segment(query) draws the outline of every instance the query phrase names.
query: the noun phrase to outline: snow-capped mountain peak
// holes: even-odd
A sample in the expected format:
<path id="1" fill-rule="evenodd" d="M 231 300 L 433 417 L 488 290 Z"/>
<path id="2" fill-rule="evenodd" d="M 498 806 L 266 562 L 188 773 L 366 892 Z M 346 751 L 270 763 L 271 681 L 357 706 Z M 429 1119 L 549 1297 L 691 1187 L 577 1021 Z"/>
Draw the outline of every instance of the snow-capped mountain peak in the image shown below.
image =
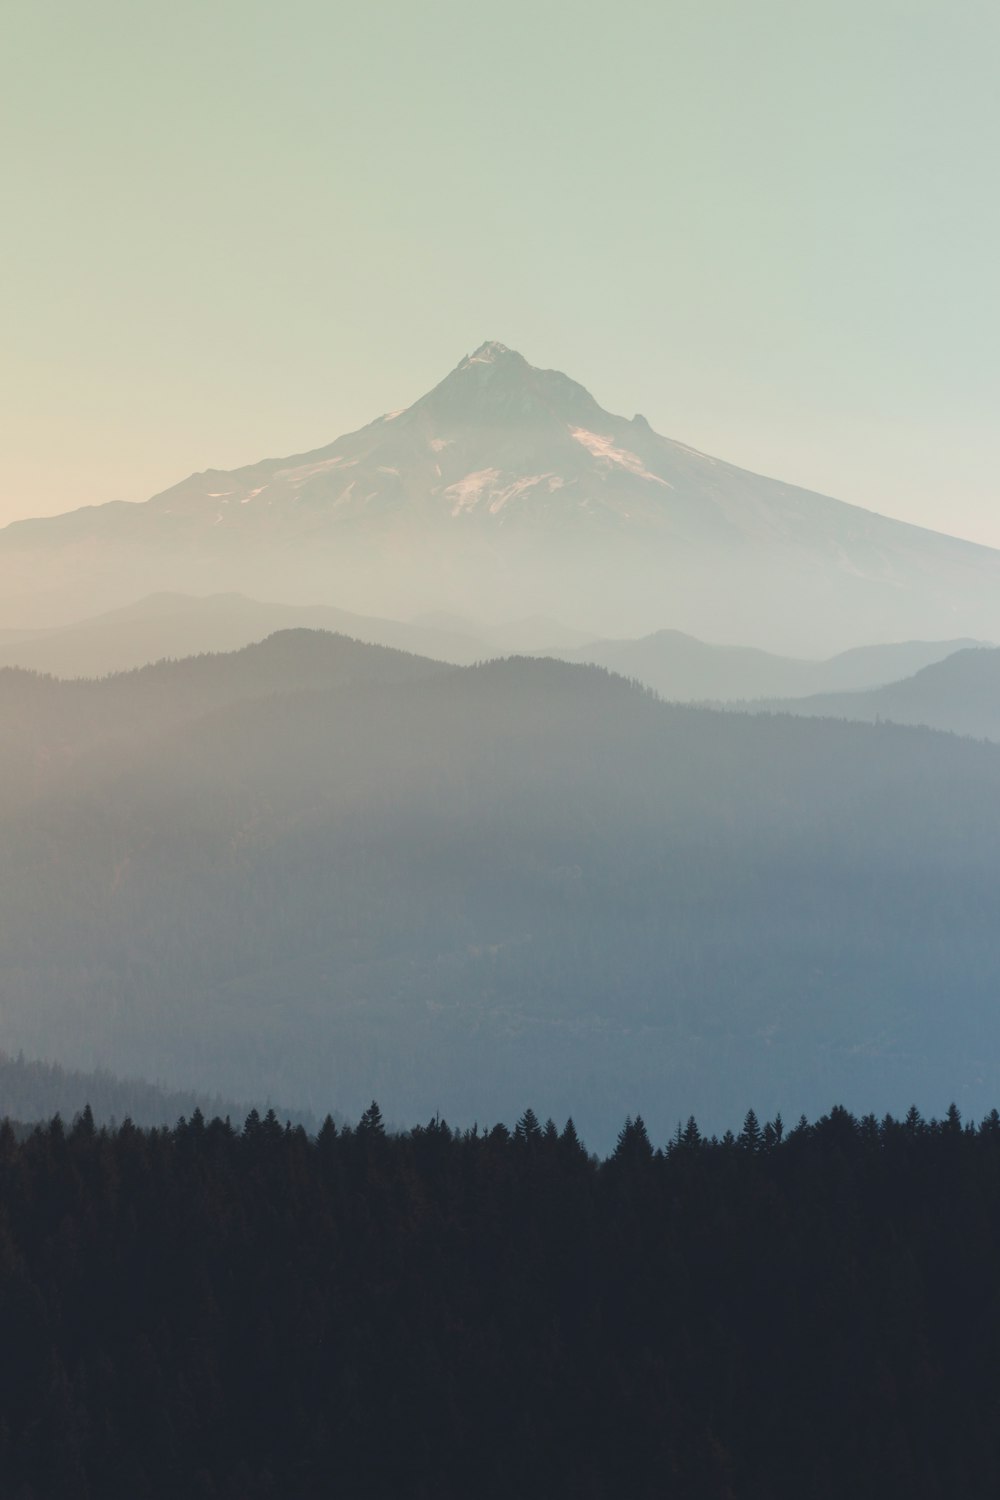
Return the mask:
<path id="1" fill-rule="evenodd" d="M 661 435 L 638 413 L 631 420 L 603 409 L 586 388 L 558 370 L 535 367 L 516 351 L 492 339 L 468 354 L 428 394 L 317 450 L 240 469 L 198 473 L 142 505 L 112 505 L 8 527 L 0 539 L 0 584 L 14 592 L 23 578 L 80 581 L 80 608 L 143 589 L 235 588 L 266 595 L 279 591 L 397 617 L 412 608 L 496 613 L 556 613 L 584 627 L 621 635 L 674 625 L 709 639 L 743 638 L 771 648 L 833 650 L 868 639 L 926 635 L 1000 637 L 1000 555 L 738 469 Z"/>
<path id="2" fill-rule="evenodd" d="M 497 362 L 506 356 L 512 356 L 516 359 L 524 362 L 522 357 L 498 341 L 492 340 L 483 342 L 471 355 L 466 356 L 460 364 L 460 368 L 476 363 L 492 364 Z"/>

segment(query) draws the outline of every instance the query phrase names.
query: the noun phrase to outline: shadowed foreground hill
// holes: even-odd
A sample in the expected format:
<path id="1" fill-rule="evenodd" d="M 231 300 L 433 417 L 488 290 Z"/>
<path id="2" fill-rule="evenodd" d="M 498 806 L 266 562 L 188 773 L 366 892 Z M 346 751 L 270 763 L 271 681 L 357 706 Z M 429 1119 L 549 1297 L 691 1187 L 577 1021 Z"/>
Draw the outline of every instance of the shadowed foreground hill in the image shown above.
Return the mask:
<path id="1" fill-rule="evenodd" d="M 739 1137 L 705 1142 L 693 1121 L 655 1154 L 641 1122 L 629 1122 L 607 1163 L 588 1157 L 571 1124 L 561 1132 L 526 1112 L 515 1128 L 455 1134 L 439 1119 L 402 1137 L 386 1137 L 372 1105 L 353 1131 L 324 1126 L 317 1140 L 252 1114 L 242 1133 L 196 1116 L 173 1131 L 98 1133 L 85 1116 L 71 1132 L 43 1128 L 21 1143 L 0 1127 L 0 1493 L 13 1500 L 327 1499 L 398 1500 L 622 1500 L 765 1500 L 986 1500 L 1000 1491 L 997 1234 L 1000 1217 L 1000 1116 L 968 1129 L 952 1109 L 944 1121 L 853 1119 L 843 1108 L 789 1133 L 748 1116 Z"/>
<path id="2" fill-rule="evenodd" d="M 670 707 L 602 670 L 524 659 L 454 670 L 327 637 L 290 635 L 265 644 L 283 671 L 256 675 L 248 652 L 92 684 L 41 684 L 45 713 L 22 706 L 22 757 L 9 757 L 0 845 L 0 903 L 4 962 L 3 1046 L 71 1064 L 165 1078 L 205 1092 L 356 1110 L 375 1093 L 398 1121 L 442 1111 L 462 1121 L 513 1114 L 529 1096 L 547 1112 L 574 1113 L 595 1145 L 607 1143 L 627 1109 L 639 1108 L 661 1136 L 691 1111 L 713 1126 L 748 1105 L 812 1110 L 833 1095 L 856 1107 L 955 1096 L 966 1109 L 985 1108 L 1000 1052 L 995 995 L 1000 962 L 1000 750 L 921 731 Z M 328 682 L 307 664 L 350 650 L 352 672 Z M 207 713 L 199 685 L 208 673 L 221 707 Z"/>

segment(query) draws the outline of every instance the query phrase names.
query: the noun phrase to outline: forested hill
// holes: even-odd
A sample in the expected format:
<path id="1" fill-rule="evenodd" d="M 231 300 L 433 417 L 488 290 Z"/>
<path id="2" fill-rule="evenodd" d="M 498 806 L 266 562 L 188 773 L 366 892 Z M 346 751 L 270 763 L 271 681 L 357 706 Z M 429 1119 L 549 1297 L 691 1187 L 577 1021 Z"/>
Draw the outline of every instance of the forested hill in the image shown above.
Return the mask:
<path id="1" fill-rule="evenodd" d="M 99 1125 L 130 1119 L 136 1125 L 150 1126 L 171 1124 L 195 1111 L 242 1120 L 248 1111 L 248 1103 L 164 1088 L 140 1079 L 122 1079 L 105 1070 L 87 1071 L 63 1068 L 19 1055 L 13 1058 L 0 1050 L 0 1114 L 21 1122 L 47 1120 L 58 1114 L 65 1122 L 70 1122 L 87 1107 Z M 307 1112 L 277 1108 L 278 1118 L 312 1129 L 316 1122 Z M 270 1100 L 262 1102 L 262 1108 L 270 1107 Z"/>
<path id="2" fill-rule="evenodd" d="M 448 669 L 443 663 L 322 630 L 293 629 L 276 632 L 264 640 L 229 653 L 207 653 L 177 660 L 167 660 L 97 679 L 62 680 L 19 668 L 0 668 L 0 748 L 21 736 L 29 739 L 33 747 L 51 751 L 54 745 L 70 753 L 126 733 L 148 735 L 236 702 L 294 692 L 327 690 L 360 682 L 388 684 L 421 679 Z"/>
<path id="3" fill-rule="evenodd" d="M 691 1111 L 715 1127 L 745 1105 L 813 1111 L 833 1096 L 855 1109 L 955 1097 L 966 1112 L 986 1107 L 1000 1054 L 994 982 L 1000 964 L 1000 750 L 927 731 L 674 707 L 599 669 L 522 658 L 456 669 L 309 634 L 275 638 L 281 671 L 250 671 L 257 650 L 90 683 L 47 684 L 62 713 L 57 731 L 27 708 L 0 787 L 0 915 L 5 961 L 2 1046 L 77 1067 L 81 1059 L 210 1094 L 356 1112 L 374 1093 L 402 1124 L 440 1111 L 463 1123 L 512 1115 L 527 1096 L 554 1114 L 574 1113 L 595 1146 L 609 1142 L 626 1110 L 639 1107 L 660 1137 Z M 225 685 L 228 664 L 248 695 L 199 712 L 170 684 L 206 672 Z M 309 684 L 314 656 L 356 664 L 332 685 Z"/>
<path id="4" fill-rule="evenodd" d="M 1000 1293 L 996 1273 L 1000 1212 L 1000 1115 L 966 1128 L 954 1109 L 941 1121 L 856 1119 L 842 1109 L 789 1131 L 749 1116 L 738 1138 L 704 1141 L 693 1121 L 655 1152 L 640 1121 L 625 1125 L 610 1161 L 589 1157 L 572 1127 L 541 1126 L 529 1110 L 515 1128 L 455 1133 L 439 1120 L 399 1137 L 385 1136 L 374 1106 L 351 1131 L 326 1124 L 316 1139 L 253 1114 L 242 1131 L 196 1116 L 172 1130 L 97 1132 L 86 1115 L 69 1133 L 57 1124 L 20 1142 L 0 1128 L 0 1493 L 12 1500 L 325 1500 L 334 1493 L 360 1500 L 539 1500 L 584 1496 L 591 1500 L 804 1500 L 986 1500 L 1000 1492 Z"/>

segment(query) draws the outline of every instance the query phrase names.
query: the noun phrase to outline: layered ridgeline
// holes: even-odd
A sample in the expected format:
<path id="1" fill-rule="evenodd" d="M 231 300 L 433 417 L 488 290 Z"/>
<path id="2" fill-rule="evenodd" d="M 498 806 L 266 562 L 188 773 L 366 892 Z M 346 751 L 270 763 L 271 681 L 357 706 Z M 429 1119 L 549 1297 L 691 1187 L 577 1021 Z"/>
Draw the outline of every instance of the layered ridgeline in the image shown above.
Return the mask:
<path id="1" fill-rule="evenodd" d="M 713 1129 L 746 1109 L 815 1112 L 837 1098 L 856 1108 L 989 1108 L 1000 1050 L 994 979 L 1000 967 L 1000 749 L 927 731 L 674 707 L 602 669 L 522 658 L 461 669 L 323 634 L 291 631 L 237 654 L 162 665 L 100 682 L 57 683 L 15 671 L 0 674 L 0 917 L 5 961 L 0 1046 L 83 1067 L 97 1064 L 214 1093 L 357 1113 L 375 1095 L 393 1120 L 512 1118 L 528 1102 L 560 1119 L 572 1113 L 591 1145 L 603 1150 L 627 1113 L 641 1111 L 660 1140 L 691 1112 Z"/>
<path id="2" fill-rule="evenodd" d="M 240 590 L 273 598 L 308 599 L 382 617 L 445 610 L 504 618 L 542 613 L 604 635 L 640 634 L 671 624 L 709 639 L 735 640 L 781 651 L 826 653 L 875 640 L 1000 637 L 1000 554 L 738 469 L 657 434 L 640 415 L 629 419 L 606 412 L 585 389 L 560 372 L 537 369 L 499 343 L 487 343 L 416 403 L 307 454 L 195 475 L 141 505 L 111 503 L 44 520 L 17 522 L 0 532 L 0 585 L 5 627 L 48 623 L 124 603 L 146 590 Z"/>
<path id="3" fill-rule="evenodd" d="M 883 720 L 940 729 L 963 735 L 1000 741 L 1000 649 L 962 649 L 935 663 L 929 664 L 905 679 L 865 691 L 820 693 L 797 699 L 762 701 L 757 709 L 821 717 L 843 718 L 871 723 Z"/>
<path id="4" fill-rule="evenodd" d="M 566 660 L 598 665 L 640 682 L 668 700 L 687 702 L 726 702 L 785 697 L 798 699 L 817 695 L 865 691 L 894 681 L 979 643 L 964 640 L 930 642 L 910 641 L 853 648 L 822 660 L 780 656 L 753 648 L 710 644 L 674 630 L 662 630 L 639 639 L 595 641 L 567 651 L 550 650 L 547 654 Z"/>
<path id="5" fill-rule="evenodd" d="M 61 677 L 98 677 L 171 658 L 231 651 L 260 641 L 275 631 L 298 628 L 328 630 L 455 664 L 467 664 L 513 653 L 545 655 L 604 667 L 640 682 L 669 700 L 719 702 L 864 690 L 895 681 L 978 642 L 968 640 L 908 641 L 854 648 L 825 659 L 780 656 L 753 648 L 711 644 L 668 628 L 637 639 L 580 640 L 579 634 L 551 619 L 536 616 L 491 626 L 459 616 L 422 617 L 411 622 L 360 616 L 329 606 L 261 602 L 236 593 L 202 596 L 169 593 L 148 596 L 129 605 L 62 627 L 7 632 L 0 636 L 0 666 L 18 666 Z"/>
<path id="6" fill-rule="evenodd" d="M 16 666 L 60 677 L 98 677 L 172 658 L 231 651 L 256 643 L 277 631 L 292 629 L 322 630 L 462 665 L 508 653 L 576 651 L 589 637 L 544 616 L 523 618 L 492 626 L 458 616 L 434 615 L 406 621 L 359 615 L 333 606 L 294 604 L 257 600 L 235 592 L 202 596 L 171 592 L 146 596 L 126 605 L 60 627 L 0 631 L 0 667 Z M 846 686 L 868 686 L 870 681 L 851 680 Z M 767 691 L 775 691 L 776 678 L 768 677 Z M 943 644 L 933 659 L 950 648 Z M 812 689 L 830 684 L 818 681 Z"/>

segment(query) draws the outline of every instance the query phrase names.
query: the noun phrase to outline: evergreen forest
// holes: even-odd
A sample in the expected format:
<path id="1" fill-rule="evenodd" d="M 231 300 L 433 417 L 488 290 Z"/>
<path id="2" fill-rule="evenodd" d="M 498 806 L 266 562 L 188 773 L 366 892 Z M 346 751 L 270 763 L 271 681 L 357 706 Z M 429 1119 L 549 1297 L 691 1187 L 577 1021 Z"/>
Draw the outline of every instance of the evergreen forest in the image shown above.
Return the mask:
<path id="1" fill-rule="evenodd" d="M 641 1119 L 627 1120 L 606 1160 L 589 1154 L 570 1121 L 562 1129 L 527 1110 L 515 1126 L 453 1130 L 442 1119 L 393 1135 L 373 1103 L 353 1128 L 327 1120 L 317 1135 L 253 1111 L 242 1127 L 195 1112 L 172 1128 L 98 1127 L 91 1111 L 24 1130 L 0 1126 L 0 1493 L 8 1500 L 248 1500 L 270 1497 L 426 1500 L 584 1497 L 588 1500 L 843 1500 L 976 1500 L 1000 1493 L 1000 1114 L 966 1125 L 953 1105 L 943 1119 L 856 1117 L 842 1107 L 790 1129 L 748 1113 L 740 1133 L 706 1139 L 693 1119 L 656 1147 Z"/>

